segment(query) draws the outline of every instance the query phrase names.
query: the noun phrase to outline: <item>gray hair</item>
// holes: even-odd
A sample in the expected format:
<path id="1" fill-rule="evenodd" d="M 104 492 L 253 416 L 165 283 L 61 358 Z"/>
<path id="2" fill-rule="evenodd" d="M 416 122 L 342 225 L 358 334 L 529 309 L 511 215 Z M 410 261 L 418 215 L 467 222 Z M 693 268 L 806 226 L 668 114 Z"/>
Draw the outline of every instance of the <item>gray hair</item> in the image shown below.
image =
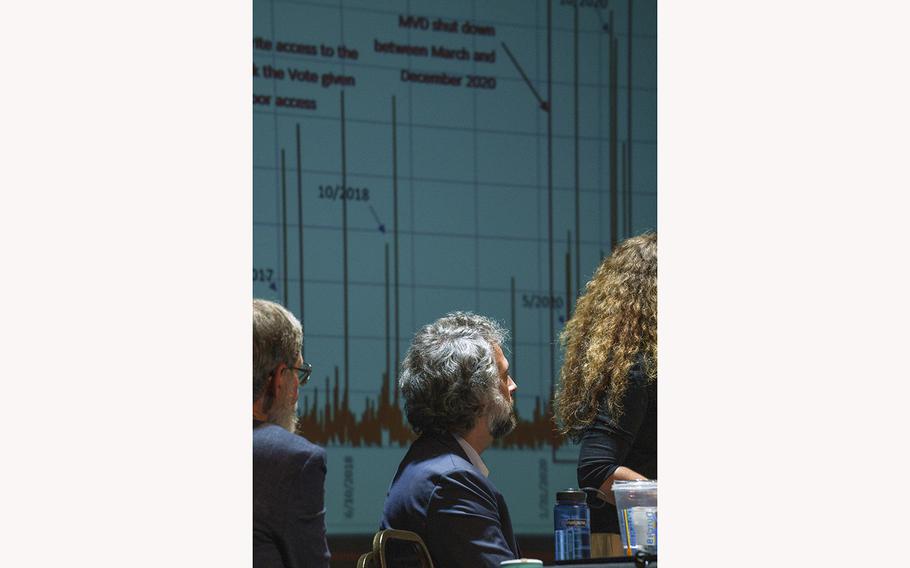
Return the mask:
<path id="1" fill-rule="evenodd" d="M 508 333 L 491 319 L 470 313 L 453 312 L 424 327 L 416 333 L 402 363 L 399 384 L 404 400 L 407 418 L 415 433 L 438 433 L 450 431 L 461 435 L 470 429 L 498 391 L 499 374 L 493 345 L 503 345 Z"/>
<path id="2" fill-rule="evenodd" d="M 294 366 L 301 351 L 303 335 L 301 324 L 293 314 L 281 305 L 267 300 L 253 299 L 253 401 L 262 396 L 269 378 L 279 364 L 283 363 L 289 366 Z"/>

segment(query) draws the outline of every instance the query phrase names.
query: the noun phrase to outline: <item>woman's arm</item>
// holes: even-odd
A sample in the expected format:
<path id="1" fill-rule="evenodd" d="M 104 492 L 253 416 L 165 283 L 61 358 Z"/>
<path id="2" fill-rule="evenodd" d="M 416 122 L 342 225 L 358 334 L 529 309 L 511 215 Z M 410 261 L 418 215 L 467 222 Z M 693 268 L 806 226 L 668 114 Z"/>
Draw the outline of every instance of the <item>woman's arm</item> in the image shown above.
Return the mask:
<path id="1" fill-rule="evenodd" d="M 625 466 L 620 466 L 610 475 L 606 479 L 599 489 L 603 492 L 606 501 L 615 506 L 615 499 L 612 491 L 613 481 L 624 481 L 645 480 L 647 478 Z"/>

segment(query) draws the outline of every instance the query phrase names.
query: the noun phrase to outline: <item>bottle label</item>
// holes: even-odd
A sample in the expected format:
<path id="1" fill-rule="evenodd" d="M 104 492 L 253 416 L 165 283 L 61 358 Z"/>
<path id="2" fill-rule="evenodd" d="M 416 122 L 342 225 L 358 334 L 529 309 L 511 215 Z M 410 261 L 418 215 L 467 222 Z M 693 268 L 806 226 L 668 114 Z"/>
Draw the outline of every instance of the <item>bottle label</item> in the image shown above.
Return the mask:
<path id="1" fill-rule="evenodd" d="M 587 507 L 563 507 L 557 506 L 554 511 L 555 560 L 568 560 L 585 559 L 590 557 L 590 519 Z"/>

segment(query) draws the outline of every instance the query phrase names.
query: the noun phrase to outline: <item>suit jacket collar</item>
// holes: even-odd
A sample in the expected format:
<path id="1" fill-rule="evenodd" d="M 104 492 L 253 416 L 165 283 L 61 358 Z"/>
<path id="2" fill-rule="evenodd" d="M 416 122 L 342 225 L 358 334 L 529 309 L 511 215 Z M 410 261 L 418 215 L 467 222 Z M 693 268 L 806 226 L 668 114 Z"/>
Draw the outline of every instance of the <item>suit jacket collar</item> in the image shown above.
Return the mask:
<path id="1" fill-rule="evenodd" d="M 419 447 L 419 453 L 423 454 L 426 452 L 433 454 L 447 453 L 456 455 L 471 464 L 471 461 L 469 457 L 455 438 L 454 435 L 448 432 L 442 433 L 426 433 L 421 435 L 414 443 L 414 447 Z"/>
<path id="2" fill-rule="evenodd" d="M 464 439 L 457 435 L 453 435 L 458 443 L 467 455 L 473 466 L 485 477 L 489 477 L 489 470 L 476 450 Z"/>

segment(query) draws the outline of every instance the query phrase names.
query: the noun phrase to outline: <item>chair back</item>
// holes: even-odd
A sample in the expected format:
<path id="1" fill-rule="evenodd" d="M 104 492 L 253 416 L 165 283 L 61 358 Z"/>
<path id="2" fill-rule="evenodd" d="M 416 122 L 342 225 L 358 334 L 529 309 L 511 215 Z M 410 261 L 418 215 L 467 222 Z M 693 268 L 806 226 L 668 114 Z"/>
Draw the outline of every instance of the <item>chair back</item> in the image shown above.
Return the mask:
<path id="1" fill-rule="evenodd" d="M 364 554 L 360 556 L 356 565 L 356 568 L 377 568 L 376 560 L 373 551 Z"/>
<path id="2" fill-rule="evenodd" d="M 371 551 L 362 555 L 358 560 L 357 568 L 433 568 L 433 564 L 427 548 L 419 535 L 414 532 L 394 529 L 386 529 L 378 532 L 374 535 Z"/>

